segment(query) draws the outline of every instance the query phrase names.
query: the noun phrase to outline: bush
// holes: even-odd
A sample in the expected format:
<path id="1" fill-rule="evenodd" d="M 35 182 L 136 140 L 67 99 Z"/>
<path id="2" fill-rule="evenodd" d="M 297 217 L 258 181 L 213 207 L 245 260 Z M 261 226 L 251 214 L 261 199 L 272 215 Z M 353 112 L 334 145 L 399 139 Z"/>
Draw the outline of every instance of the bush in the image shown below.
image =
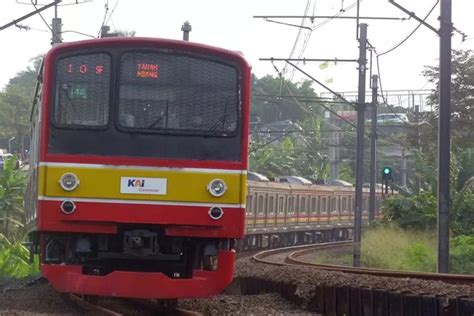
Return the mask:
<path id="1" fill-rule="evenodd" d="M 474 274 L 474 236 L 459 236 L 452 239 L 451 242 L 451 249 L 450 253 L 451 265 L 451 272 L 465 274 L 463 273 Z"/>
<path id="2" fill-rule="evenodd" d="M 4 235 L 0 234 L 0 277 L 5 277 L 5 276 L 18 278 L 25 277 L 33 273 L 33 266 L 29 262 L 29 252 L 27 248 L 23 246 L 20 242 L 11 243 Z"/>
<path id="3" fill-rule="evenodd" d="M 410 197 L 400 196 L 393 197 L 385 200 L 382 206 L 382 212 L 384 221 L 393 222 L 397 223 L 402 229 L 409 229 L 409 228 L 426 230 L 427 229 L 433 229 L 436 225 L 436 216 L 437 202 L 436 198 L 432 193 L 426 192 L 421 193 Z"/>

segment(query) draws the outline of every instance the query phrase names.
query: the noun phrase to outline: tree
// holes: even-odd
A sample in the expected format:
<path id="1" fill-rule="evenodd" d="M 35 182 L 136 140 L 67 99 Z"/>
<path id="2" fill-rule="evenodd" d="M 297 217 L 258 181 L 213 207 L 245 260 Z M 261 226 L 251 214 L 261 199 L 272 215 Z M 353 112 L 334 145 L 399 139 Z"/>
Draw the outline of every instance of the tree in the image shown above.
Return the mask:
<path id="1" fill-rule="evenodd" d="M 13 145 L 16 150 L 23 153 L 27 143 L 30 125 L 30 116 L 33 97 L 36 83 L 37 71 L 40 65 L 41 57 L 33 58 L 34 68 L 29 67 L 25 70 L 19 72 L 16 76 L 12 78 L 0 94 L 0 137 L 7 139 L 14 136 L 16 140 Z M 4 141 L 4 146 L 6 146 L 7 141 Z"/>
<path id="2" fill-rule="evenodd" d="M 451 129 L 452 149 L 458 152 L 468 148 L 474 148 L 474 52 L 470 50 L 464 51 L 453 51 L 452 66 L 452 80 L 451 89 L 452 93 L 451 102 Z M 425 141 L 420 145 L 427 146 L 432 150 L 432 145 L 437 145 L 437 126 L 438 112 L 434 111 L 427 119 L 428 125 L 421 129 L 423 139 L 426 140 L 428 136 L 430 141 Z M 439 85 L 439 67 L 430 66 L 425 69 L 423 74 L 430 82 Z M 438 88 L 429 96 L 428 101 L 434 108 L 439 109 Z"/>

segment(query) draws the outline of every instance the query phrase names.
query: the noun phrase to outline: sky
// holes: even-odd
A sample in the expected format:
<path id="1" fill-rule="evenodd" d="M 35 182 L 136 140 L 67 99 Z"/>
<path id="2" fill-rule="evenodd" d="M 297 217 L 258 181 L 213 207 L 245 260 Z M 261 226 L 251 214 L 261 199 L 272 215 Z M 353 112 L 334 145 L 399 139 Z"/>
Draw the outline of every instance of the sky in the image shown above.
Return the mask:
<path id="1" fill-rule="evenodd" d="M 283 62 L 260 61 L 259 58 L 289 58 L 299 31 L 301 32 L 294 57 L 333 59 L 358 59 L 358 43 L 355 36 L 355 20 L 323 20 L 307 21 L 305 25 L 316 29 L 311 32 L 305 29 L 268 22 L 252 17 L 258 15 L 303 15 L 309 2 L 308 15 L 333 15 L 340 12 L 341 7 L 346 8 L 344 16 L 355 16 L 355 0 L 203 0 L 199 1 L 187 0 L 159 1 L 154 0 L 76 0 L 83 3 L 58 7 L 58 15 L 63 21 L 63 41 L 75 41 L 89 38 L 69 31 L 76 31 L 96 37 L 104 20 L 105 8 L 108 2 L 107 20 L 112 29 L 134 30 L 137 36 L 182 39 L 181 25 L 187 20 L 193 25 L 189 40 L 242 52 L 251 64 L 254 73 L 259 77 L 269 74 L 274 76 L 286 66 Z M 396 50 L 379 58 L 383 90 L 414 90 L 432 88 L 421 74 L 426 65 L 436 65 L 439 61 L 439 37 L 423 25 L 410 39 Z M 0 32 L 1 49 L 0 57 L 0 88 L 4 87 L 15 74 L 30 65 L 31 58 L 47 52 L 50 47 L 51 35 L 41 17 L 37 15 L 18 23 L 31 28 L 28 32 L 13 26 Z M 331 89 L 338 91 L 356 91 L 358 78 L 357 65 L 353 63 L 331 63 L 325 68 L 314 62 L 307 62 L 298 66 L 321 82 L 326 82 Z M 396 45 L 418 25 L 414 19 L 404 21 L 383 21 L 367 20 L 369 42 L 381 53 Z M 455 27 L 467 34 L 468 38 L 463 43 L 461 35 L 455 33 L 452 39 L 452 47 L 456 49 L 474 49 L 474 22 L 472 18 L 474 0 L 453 0 L 453 22 Z M 361 16 L 408 17 L 386 0 L 361 0 Z M 26 4 L 31 0 L 0 0 L 0 26 L 34 10 L 33 6 Z M 433 6 L 436 0 L 397 0 L 398 3 L 423 18 Z M 426 21 L 439 29 L 438 17 L 440 12 L 439 4 Z M 286 77 L 296 81 L 309 78 L 297 71 L 292 74 L 289 67 Z M 54 9 L 48 9 L 41 14 L 49 24 L 54 15 Z M 281 22 L 301 24 L 301 19 L 277 19 Z M 34 0 L 41 4 L 47 4 L 51 0 Z M 75 0 L 63 0 L 63 4 L 73 4 Z M 306 49 L 302 52 L 302 47 L 306 37 L 307 41 Z M 317 92 L 324 92 L 317 85 L 313 85 Z M 317 27 L 320 23 L 327 21 L 324 25 Z M 376 73 L 375 63 L 373 69 Z"/>

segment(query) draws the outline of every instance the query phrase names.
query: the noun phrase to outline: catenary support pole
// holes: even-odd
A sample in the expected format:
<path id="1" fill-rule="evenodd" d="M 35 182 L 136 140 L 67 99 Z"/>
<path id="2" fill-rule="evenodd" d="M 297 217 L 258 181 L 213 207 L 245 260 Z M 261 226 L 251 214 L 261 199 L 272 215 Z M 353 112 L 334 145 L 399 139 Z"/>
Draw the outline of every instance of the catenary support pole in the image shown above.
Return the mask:
<path id="1" fill-rule="evenodd" d="M 439 118 L 438 141 L 438 219 L 437 223 L 438 229 L 438 264 L 437 271 L 441 273 L 449 273 L 449 208 L 450 186 L 450 118 L 451 112 L 450 108 L 451 90 L 451 51 L 452 21 L 452 0 L 441 0 L 440 31 L 440 60 L 439 83 Z"/>
<path id="2" fill-rule="evenodd" d="M 372 75 L 372 93 L 371 116 L 371 138 L 370 173 L 370 200 L 369 211 L 369 223 L 373 222 L 375 215 L 375 203 L 376 181 L 376 174 L 377 176 L 376 167 L 376 149 L 377 127 L 377 105 L 378 83 L 378 75 Z"/>
<path id="3" fill-rule="evenodd" d="M 359 49 L 359 73 L 357 109 L 358 117 L 357 129 L 356 168 L 356 178 L 354 218 L 354 242 L 353 265 L 355 267 L 360 267 L 361 236 L 362 220 L 362 193 L 363 171 L 364 143 L 365 104 L 366 70 L 366 66 L 367 60 L 366 56 L 367 42 L 367 24 L 360 24 Z"/>

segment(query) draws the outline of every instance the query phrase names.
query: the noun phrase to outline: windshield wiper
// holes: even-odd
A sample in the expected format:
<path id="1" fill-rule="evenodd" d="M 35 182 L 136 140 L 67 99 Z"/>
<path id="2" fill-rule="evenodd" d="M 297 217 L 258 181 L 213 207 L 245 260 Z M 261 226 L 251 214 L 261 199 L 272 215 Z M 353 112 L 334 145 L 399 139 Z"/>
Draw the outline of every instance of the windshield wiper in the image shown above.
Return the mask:
<path id="1" fill-rule="evenodd" d="M 164 116 L 160 115 L 149 127 L 148 125 L 148 129 L 150 129 L 152 128 L 162 121 L 163 118 L 166 118 L 165 124 L 165 128 L 167 127 L 168 123 L 168 118 L 169 104 L 169 100 L 167 100 L 166 103 L 166 111 Z"/>
<path id="2" fill-rule="evenodd" d="M 224 112 L 215 122 L 208 130 L 208 131 L 212 131 L 212 132 L 217 130 L 217 129 L 221 122 L 222 123 L 221 128 L 224 128 L 224 124 L 225 126 L 227 112 L 228 102 L 226 102 L 225 105 Z"/>

